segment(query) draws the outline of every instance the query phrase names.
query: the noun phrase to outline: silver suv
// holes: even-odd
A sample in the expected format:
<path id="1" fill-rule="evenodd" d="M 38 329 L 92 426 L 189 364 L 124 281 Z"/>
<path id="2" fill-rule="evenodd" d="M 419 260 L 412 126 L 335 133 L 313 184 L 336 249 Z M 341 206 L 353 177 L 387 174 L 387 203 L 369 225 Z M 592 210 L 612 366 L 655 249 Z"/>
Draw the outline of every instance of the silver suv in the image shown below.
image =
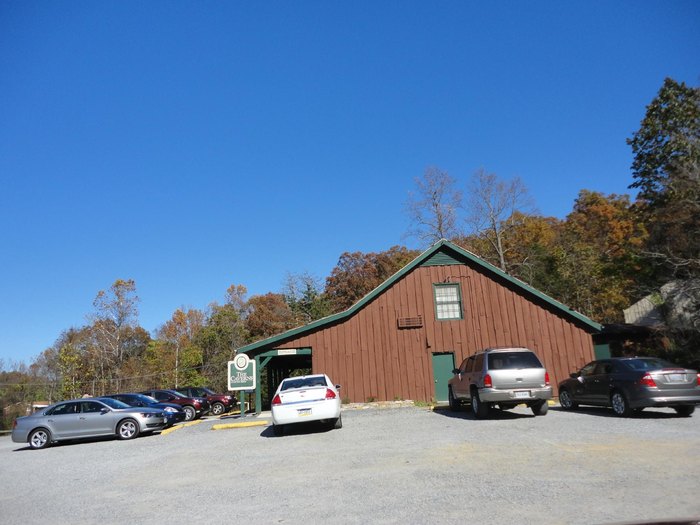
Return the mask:
<path id="1" fill-rule="evenodd" d="M 450 410 L 458 410 L 463 402 L 469 401 L 475 417 L 481 419 L 487 417 L 492 407 L 496 405 L 501 409 L 509 409 L 521 404 L 526 404 L 536 415 L 546 415 L 548 408 L 547 400 L 552 399 L 552 390 L 547 372 L 534 352 L 526 348 L 490 348 L 466 358 L 458 368 L 453 370 L 454 376 L 448 383 Z"/>

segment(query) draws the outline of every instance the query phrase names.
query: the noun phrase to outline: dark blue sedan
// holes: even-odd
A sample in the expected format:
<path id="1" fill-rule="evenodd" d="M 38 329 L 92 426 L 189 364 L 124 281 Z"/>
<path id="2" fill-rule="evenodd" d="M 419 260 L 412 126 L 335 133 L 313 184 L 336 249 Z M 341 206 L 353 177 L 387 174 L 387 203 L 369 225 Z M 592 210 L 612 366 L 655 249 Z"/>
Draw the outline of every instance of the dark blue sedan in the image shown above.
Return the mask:
<path id="1" fill-rule="evenodd" d="M 182 407 L 176 404 L 170 403 L 160 402 L 153 398 L 144 394 L 132 393 L 122 393 L 103 396 L 101 397 L 115 399 L 124 403 L 132 407 L 144 407 L 157 408 L 163 410 L 167 423 L 166 427 L 170 427 L 179 422 L 185 421 L 186 415 Z"/>

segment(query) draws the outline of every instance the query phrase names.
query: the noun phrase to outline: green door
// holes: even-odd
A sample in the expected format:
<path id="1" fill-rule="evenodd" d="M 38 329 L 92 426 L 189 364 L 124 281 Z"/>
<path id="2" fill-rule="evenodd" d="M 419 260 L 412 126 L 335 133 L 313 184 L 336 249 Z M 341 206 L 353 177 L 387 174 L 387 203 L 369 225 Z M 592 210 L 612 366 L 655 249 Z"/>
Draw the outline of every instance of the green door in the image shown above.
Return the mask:
<path id="1" fill-rule="evenodd" d="M 435 400 L 439 402 L 446 402 L 448 399 L 448 382 L 453 376 L 452 370 L 454 369 L 454 357 L 453 353 L 434 353 L 432 356 L 432 363 L 433 371 Z"/>

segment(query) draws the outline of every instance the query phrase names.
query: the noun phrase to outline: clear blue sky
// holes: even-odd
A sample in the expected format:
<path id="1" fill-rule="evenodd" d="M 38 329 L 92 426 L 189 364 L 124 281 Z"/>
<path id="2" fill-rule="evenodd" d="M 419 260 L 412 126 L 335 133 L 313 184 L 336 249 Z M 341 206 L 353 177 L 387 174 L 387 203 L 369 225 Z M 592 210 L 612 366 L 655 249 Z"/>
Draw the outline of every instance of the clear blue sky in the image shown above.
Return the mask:
<path id="1" fill-rule="evenodd" d="M 463 183 L 480 166 L 505 178 L 521 176 L 543 214 L 566 217 L 580 189 L 629 194 L 631 153 L 625 141 L 635 130 L 666 76 L 698 86 L 700 79 L 700 2 L 538 2 L 316 2 L 0 1 L 0 359 L 30 361 L 69 327 L 85 325 L 95 295 L 119 278 L 134 278 L 140 298 L 140 325 L 156 330 L 179 306 L 206 308 L 211 301 L 222 301 L 230 283 L 244 284 L 252 295 L 280 290 L 287 272 L 327 276 L 343 251 L 379 251 L 401 243 L 408 224 L 402 208 L 414 180 L 429 166 L 438 166 Z"/>

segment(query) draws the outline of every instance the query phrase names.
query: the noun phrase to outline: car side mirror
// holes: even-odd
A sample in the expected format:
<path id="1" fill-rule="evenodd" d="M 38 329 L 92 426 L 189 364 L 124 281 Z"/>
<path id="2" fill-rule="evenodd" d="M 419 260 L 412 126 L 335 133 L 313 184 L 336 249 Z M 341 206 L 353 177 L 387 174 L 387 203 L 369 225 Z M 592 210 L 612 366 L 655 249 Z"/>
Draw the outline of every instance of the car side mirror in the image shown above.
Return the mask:
<path id="1" fill-rule="evenodd" d="M 580 377 L 580 372 L 572 372 L 574 373 L 570 373 L 570 377 L 575 379 L 579 377 Z"/>
<path id="2" fill-rule="evenodd" d="M 101 415 L 102 414 L 106 414 L 106 413 L 110 412 L 110 409 L 106 407 L 105 407 L 100 410 Z"/>
<path id="3" fill-rule="evenodd" d="M 339 390 L 341 389 L 341 385 L 337 384 L 339 385 L 335 385 L 335 387 L 338 391 Z"/>
<path id="4" fill-rule="evenodd" d="M 454 369 L 453 369 L 452 373 L 456 375 L 456 374 L 460 374 L 461 373 L 460 369 L 456 368 Z"/>

